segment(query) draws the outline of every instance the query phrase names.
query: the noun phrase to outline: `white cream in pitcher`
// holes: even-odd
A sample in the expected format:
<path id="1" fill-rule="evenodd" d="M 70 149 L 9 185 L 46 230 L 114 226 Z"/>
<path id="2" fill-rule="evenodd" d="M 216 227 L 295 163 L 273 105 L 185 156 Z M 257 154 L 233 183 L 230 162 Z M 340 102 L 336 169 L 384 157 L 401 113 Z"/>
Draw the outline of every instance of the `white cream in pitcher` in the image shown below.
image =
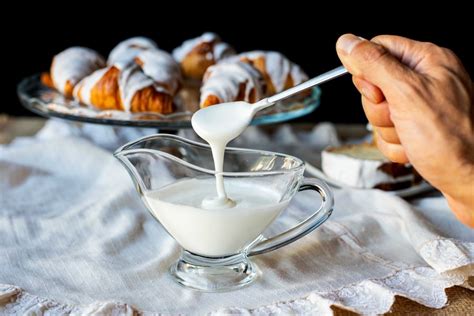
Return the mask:
<path id="1" fill-rule="evenodd" d="M 179 181 L 162 189 L 145 193 L 145 198 L 153 214 L 184 249 L 196 254 L 212 257 L 229 255 L 237 253 L 259 236 L 262 231 L 286 208 L 288 201 L 280 202 L 280 195 L 275 191 L 261 184 L 244 181 L 229 181 L 226 185 L 228 195 L 232 197 L 235 204 L 232 208 L 208 209 L 202 207 L 203 198 L 216 195 L 215 180 L 209 177 L 208 179 L 191 179 Z"/>
<path id="2" fill-rule="evenodd" d="M 179 181 L 162 189 L 145 193 L 145 197 L 154 215 L 177 241 L 187 250 L 194 253 L 207 256 L 223 256 L 237 253 L 251 242 L 286 208 L 288 201 L 281 202 L 281 196 L 262 184 L 240 181 L 236 179 L 229 179 L 224 186 L 223 169 L 225 148 L 230 141 L 240 135 L 249 124 L 253 116 L 252 106 L 244 102 L 234 102 L 215 106 L 198 111 L 192 118 L 192 125 L 197 134 L 209 143 L 211 147 L 215 168 L 215 179 L 191 179 Z"/>

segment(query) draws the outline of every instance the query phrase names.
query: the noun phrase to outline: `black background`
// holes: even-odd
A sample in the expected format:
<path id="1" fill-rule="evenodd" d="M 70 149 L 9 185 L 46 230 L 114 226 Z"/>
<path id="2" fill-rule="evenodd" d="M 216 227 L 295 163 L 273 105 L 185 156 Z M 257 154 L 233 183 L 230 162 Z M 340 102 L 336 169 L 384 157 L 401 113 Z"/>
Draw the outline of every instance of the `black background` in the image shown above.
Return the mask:
<path id="1" fill-rule="evenodd" d="M 461 59 L 472 76 L 474 67 L 473 55 L 472 17 L 464 17 L 468 9 L 453 3 L 436 14 L 422 10 L 415 12 L 412 7 L 403 7 L 393 10 L 393 4 L 374 7 L 363 15 L 341 3 L 334 8 L 323 8 L 314 3 L 306 6 L 296 2 L 290 8 L 289 1 L 284 5 L 275 3 L 258 11 L 252 3 L 221 2 L 218 6 L 200 2 L 192 6 L 183 2 L 172 8 L 156 3 L 129 2 L 125 5 L 111 5 L 104 9 L 92 4 L 76 2 L 67 4 L 71 7 L 57 13 L 57 8 L 46 8 L 43 4 L 37 8 L 25 3 L 21 15 L 13 8 L 6 14 L 14 14 L 14 18 L 2 21 L 2 27 L 7 36 L 3 45 L 8 56 L 4 59 L 7 72 L 3 77 L 4 82 L 3 97 L 0 111 L 13 115 L 34 115 L 21 107 L 16 94 L 16 86 L 22 78 L 48 69 L 53 56 L 65 48 L 76 45 L 90 47 L 105 55 L 121 40 L 138 35 L 147 36 L 155 40 L 160 48 L 170 51 L 184 40 L 199 35 L 205 31 L 214 31 L 239 51 L 259 49 L 280 51 L 303 68 L 311 77 L 340 65 L 335 52 L 335 42 L 340 35 L 349 32 L 367 38 L 380 34 L 396 34 L 424 41 L 428 41 L 451 48 Z M 349 75 L 322 85 L 323 94 L 321 107 L 299 121 L 325 121 L 363 123 L 365 119 L 360 103 L 360 97 L 352 84 Z M 211 8 L 223 8 L 220 12 L 212 12 Z"/>

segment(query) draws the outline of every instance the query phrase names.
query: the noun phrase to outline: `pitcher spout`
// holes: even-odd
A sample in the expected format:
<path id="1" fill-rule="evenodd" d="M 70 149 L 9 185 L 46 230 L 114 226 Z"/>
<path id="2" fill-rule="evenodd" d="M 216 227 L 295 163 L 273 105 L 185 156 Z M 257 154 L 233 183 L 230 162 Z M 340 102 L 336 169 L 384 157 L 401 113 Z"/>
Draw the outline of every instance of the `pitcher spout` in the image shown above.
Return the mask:
<path id="1" fill-rule="evenodd" d="M 158 134 L 144 137 L 124 145 L 119 148 L 114 152 L 114 156 L 118 159 L 131 177 L 135 185 L 138 192 L 143 195 L 146 192 L 174 182 L 181 177 L 196 177 L 198 172 L 209 173 L 211 177 L 213 175 L 211 154 L 210 150 L 206 145 L 193 142 L 174 135 L 162 134 Z"/>

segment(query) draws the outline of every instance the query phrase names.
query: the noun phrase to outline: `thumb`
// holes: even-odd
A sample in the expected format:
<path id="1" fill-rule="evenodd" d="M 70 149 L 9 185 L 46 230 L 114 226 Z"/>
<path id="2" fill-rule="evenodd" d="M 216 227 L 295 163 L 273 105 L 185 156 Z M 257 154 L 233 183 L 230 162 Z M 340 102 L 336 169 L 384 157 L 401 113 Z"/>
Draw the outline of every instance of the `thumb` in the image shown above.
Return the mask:
<path id="1" fill-rule="evenodd" d="M 378 87 L 385 93 L 387 89 L 393 88 L 394 84 L 401 83 L 405 83 L 413 73 L 411 69 L 401 61 L 403 54 L 407 51 L 411 41 L 402 37 L 390 36 L 385 37 L 383 41 L 369 41 L 351 34 L 344 34 L 338 40 L 336 46 L 337 54 L 344 65 L 352 75 L 359 77 L 373 84 Z"/>

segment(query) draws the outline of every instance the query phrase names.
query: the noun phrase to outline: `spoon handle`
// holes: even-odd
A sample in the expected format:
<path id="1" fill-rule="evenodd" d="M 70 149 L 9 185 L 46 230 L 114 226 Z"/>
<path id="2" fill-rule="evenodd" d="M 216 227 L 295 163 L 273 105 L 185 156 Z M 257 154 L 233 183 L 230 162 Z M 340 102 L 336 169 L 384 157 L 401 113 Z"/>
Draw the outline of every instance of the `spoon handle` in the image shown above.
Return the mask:
<path id="1" fill-rule="evenodd" d="M 256 112 L 271 105 L 277 102 L 285 99 L 314 86 L 320 84 L 338 77 L 349 72 L 342 66 L 338 67 L 309 80 L 291 88 L 267 98 L 264 99 L 256 103 L 255 106 L 257 107 Z"/>

